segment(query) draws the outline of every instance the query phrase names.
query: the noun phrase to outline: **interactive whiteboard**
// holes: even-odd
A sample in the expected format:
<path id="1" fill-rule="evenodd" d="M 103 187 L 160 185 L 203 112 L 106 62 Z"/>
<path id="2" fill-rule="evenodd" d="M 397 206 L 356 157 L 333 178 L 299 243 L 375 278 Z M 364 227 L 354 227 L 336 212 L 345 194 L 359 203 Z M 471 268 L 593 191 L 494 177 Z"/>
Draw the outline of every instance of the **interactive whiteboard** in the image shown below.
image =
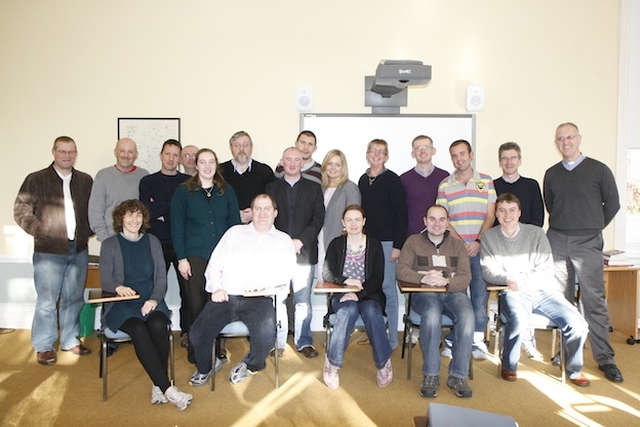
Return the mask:
<path id="1" fill-rule="evenodd" d="M 448 150 L 449 145 L 455 140 L 464 139 L 470 142 L 475 150 L 475 116 L 471 114 L 455 115 L 384 115 L 362 114 L 311 114 L 305 113 L 300 115 L 300 129 L 313 131 L 317 138 L 317 150 L 313 157 L 321 164 L 327 151 L 335 148 L 344 152 L 347 159 L 350 180 L 357 184 L 360 177 L 367 170 L 366 153 L 367 144 L 373 139 L 384 139 L 389 144 L 389 158 L 386 164 L 387 168 L 399 175 L 415 166 L 415 161 L 411 156 L 411 142 L 417 135 L 425 135 L 432 138 L 436 152 L 433 161 L 434 165 L 451 172 L 453 169 Z"/>

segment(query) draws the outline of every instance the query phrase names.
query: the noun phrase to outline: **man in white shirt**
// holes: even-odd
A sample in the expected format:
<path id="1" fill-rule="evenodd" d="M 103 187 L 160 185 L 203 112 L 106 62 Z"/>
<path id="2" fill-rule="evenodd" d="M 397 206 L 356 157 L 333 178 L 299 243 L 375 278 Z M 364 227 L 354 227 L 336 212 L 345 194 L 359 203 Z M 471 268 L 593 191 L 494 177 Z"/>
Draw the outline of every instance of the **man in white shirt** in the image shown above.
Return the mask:
<path id="1" fill-rule="evenodd" d="M 195 351 L 197 369 L 190 379 L 190 386 L 201 386 L 207 383 L 212 373 L 212 343 L 227 323 L 239 320 L 246 324 L 250 337 L 250 350 L 239 364 L 230 370 L 229 380 L 233 385 L 265 368 L 265 360 L 275 341 L 276 331 L 276 318 L 273 300 L 270 296 L 244 296 L 247 292 L 258 291 L 286 296 L 289 282 L 293 276 L 296 264 L 295 248 L 290 237 L 273 226 L 278 213 L 276 203 L 272 197 L 266 194 L 260 194 L 253 199 L 251 208 L 253 220 L 250 224 L 236 225 L 226 232 L 212 253 L 205 274 L 207 292 L 211 293 L 211 299 L 191 327 L 189 337 Z"/>

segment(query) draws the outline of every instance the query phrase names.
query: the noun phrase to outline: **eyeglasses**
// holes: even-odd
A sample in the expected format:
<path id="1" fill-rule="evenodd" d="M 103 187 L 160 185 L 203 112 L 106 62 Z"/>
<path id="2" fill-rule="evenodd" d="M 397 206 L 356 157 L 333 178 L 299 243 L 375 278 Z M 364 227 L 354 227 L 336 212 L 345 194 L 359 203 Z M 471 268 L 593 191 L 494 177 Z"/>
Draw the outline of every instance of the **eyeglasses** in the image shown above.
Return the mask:
<path id="1" fill-rule="evenodd" d="M 234 143 L 233 142 L 232 147 L 237 149 L 238 148 L 247 148 L 251 146 L 251 143 Z"/>
<path id="2" fill-rule="evenodd" d="M 414 153 L 415 152 L 420 152 L 427 151 L 433 149 L 433 147 L 431 146 L 421 146 L 413 148 Z"/>
<path id="3" fill-rule="evenodd" d="M 196 158 L 196 154 L 184 154 L 181 156 L 187 159 L 194 159 Z"/>
<path id="4" fill-rule="evenodd" d="M 59 150 L 57 149 L 55 150 L 58 154 L 63 155 L 74 155 L 78 152 L 75 150 Z"/>
<path id="5" fill-rule="evenodd" d="M 513 162 L 517 161 L 520 157 L 521 156 L 512 156 L 506 157 L 508 156 L 504 156 L 499 158 L 500 162 L 504 162 L 509 161 Z"/>
<path id="6" fill-rule="evenodd" d="M 579 137 L 581 137 L 581 135 L 577 134 L 571 134 L 564 136 L 556 137 L 556 141 L 559 142 L 563 142 L 566 140 L 570 142 Z"/>
<path id="7" fill-rule="evenodd" d="M 376 155 L 377 154 L 387 155 L 386 150 L 382 149 L 369 149 L 367 152 L 367 153 Z"/>

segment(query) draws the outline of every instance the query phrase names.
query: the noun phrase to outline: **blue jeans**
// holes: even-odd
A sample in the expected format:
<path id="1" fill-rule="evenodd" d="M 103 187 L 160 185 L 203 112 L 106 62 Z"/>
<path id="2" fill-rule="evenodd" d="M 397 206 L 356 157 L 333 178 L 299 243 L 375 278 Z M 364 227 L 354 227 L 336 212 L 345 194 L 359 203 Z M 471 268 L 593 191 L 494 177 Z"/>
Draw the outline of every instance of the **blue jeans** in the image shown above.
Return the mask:
<path id="1" fill-rule="evenodd" d="M 212 369 L 212 357 L 213 343 L 220 332 L 228 323 L 239 320 L 247 326 L 250 336 L 250 351 L 243 359 L 249 370 L 254 372 L 264 369 L 266 365 L 265 360 L 275 341 L 275 312 L 272 299 L 268 297 L 246 297 L 230 295 L 229 301 L 217 303 L 209 301 L 196 320 L 190 327 L 189 339 L 194 349 L 198 373 L 207 374 Z"/>
<path id="2" fill-rule="evenodd" d="M 482 277 L 482 272 L 480 262 L 480 253 L 475 256 L 470 258 L 470 262 L 472 277 L 469 287 L 471 301 L 475 317 L 475 332 L 481 332 L 484 336 L 489 318 L 487 312 L 489 293 L 486 288 L 486 283 Z"/>
<path id="3" fill-rule="evenodd" d="M 474 329 L 474 317 L 472 305 L 468 296 L 464 292 L 446 293 L 414 293 L 411 298 L 411 307 L 420 317 L 420 343 L 423 354 L 423 360 L 422 373 L 427 376 L 438 376 L 440 369 L 440 358 L 439 349 L 441 333 L 441 317 L 443 313 L 450 318 L 454 324 L 453 332 L 454 344 L 452 351 L 452 360 L 449 366 L 449 376 L 466 379 L 468 375 Z"/>
<path id="4" fill-rule="evenodd" d="M 399 291 L 396 282 L 396 262 L 391 262 L 390 257 L 394 242 L 388 241 L 381 242 L 385 260 L 384 277 L 382 287 L 386 300 L 385 312 L 387 316 L 389 331 L 389 343 L 392 349 L 398 348 L 398 297 Z"/>
<path id="5" fill-rule="evenodd" d="M 487 312 L 489 294 L 486 288 L 486 284 L 481 274 L 480 257 L 480 253 L 473 257 L 469 257 L 472 277 L 469 287 L 469 292 L 474 314 L 475 324 L 474 329 L 475 333 L 473 338 L 474 348 L 476 347 L 476 342 L 483 341 L 488 321 L 489 320 Z M 453 333 L 449 333 L 445 338 L 447 345 L 454 341 L 453 337 Z"/>
<path id="6" fill-rule="evenodd" d="M 532 291 L 522 291 L 518 292 L 510 291 L 501 293 L 501 313 L 506 321 L 505 329 L 504 346 L 502 361 L 504 369 L 515 373 L 520 356 L 521 334 L 528 334 L 532 312 L 542 315 L 552 320 L 561 330 L 565 338 L 565 369 L 570 378 L 574 377 L 581 372 L 583 365 L 583 346 L 588 334 L 588 324 L 573 305 L 567 301 L 561 293 L 555 290 L 539 289 Z"/>
<path id="7" fill-rule="evenodd" d="M 303 265 L 297 264 L 295 271 L 294 276 L 291 282 L 294 300 L 294 343 L 297 350 L 301 350 L 304 346 L 311 346 L 313 342 L 311 331 L 312 310 L 311 309 L 311 292 L 313 285 L 315 267 L 311 265 Z M 278 324 L 277 335 L 279 348 L 285 348 L 288 330 L 288 318 L 287 313 L 286 298 L 282 298 L 282 301 L 278 301 L 276 309 L 276 313 Z"/>
<path id="8" fill-rule="evenodd" d="M 370 300 L 340 302 L 341 295 L 334 295 L 331 300 L 331 306 L 336 314 L 336 318 L 327 354 L 329 362 L 336 367 L 343 367 L 344 354 L 359 314 L 362 318 L 372 347 L 374 363 L 377 369 L 382 369 L 390 356 L 392 350 L 389 343 L 382 308 L 378 302 Z"/>
<path id="9" fill-rule="evenodd" d="M 54 350 L 54 344 L 58 338 L 58 327 L 60 330 L 60 348 L 66 350 L 80 344 L 78 337 L 80 332 L 79 315 L 84 303 L 84 289 L 87 275 L 88 259 L 88 250 L 76 253 L 76 242 L 69 242 L 69 253 L 64 255 L 33 252 L 34 280 L 37 297 L 32 328 L 31 340 L 36 352 Z M 59 300 L 59 315 L 56 306 Z"/>

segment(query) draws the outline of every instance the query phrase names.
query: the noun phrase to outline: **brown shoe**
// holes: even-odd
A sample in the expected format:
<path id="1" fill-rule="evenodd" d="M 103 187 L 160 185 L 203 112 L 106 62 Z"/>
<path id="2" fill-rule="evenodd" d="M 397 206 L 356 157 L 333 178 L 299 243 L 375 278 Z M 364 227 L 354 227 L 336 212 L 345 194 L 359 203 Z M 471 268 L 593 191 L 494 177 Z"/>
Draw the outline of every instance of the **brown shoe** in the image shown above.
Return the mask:
<path id="1" fill-rule="evenodd" d="M 314 358 L 318 356 L 318 352 L 316 350 L 313 346 L 306 346 L 301 349 L 298 352 L 304 355 L 305 357 L 310 358 Z"/>
<path id="2" fill-rule="evenodd" d="M 79 344 L 69 349 L 63 349 L 63 351 L 68 351 L 75 355 L 79 356 L 83 356 L 91 354 L 91 350 L 83 345 Z"/>
<path id="3" fill-rule="evenodd" d="M 580 387 L 586 387 L 590 385 L 590 381 L 583 373 L 579 373 L 579 375 L 578 376 L 574 378 L 570 378 L 570 381 L 574 384 Z"/>
<path id="4" fill-rule="evenodd" d="M 509 371 L 503 368 L 501 370 L 501 377 L 506 381 L 513 382 L 517 380 L 517 372 L 515 372 Z"/>
<path id="5" fill-rule="evenodd" d="M 55 352 L 51 350 L 41 352 L 37 352 L 37 362 L 42 365 L 51 365 L 56 363 L 56 357 Z"/>
<path id="6" fill-rule="evenodd" d="M 283 357 L 284 351 L 286 349 L 282 348 L 278 348 L 277 350 L 278 352 L 278 356 L 279 358 Z M 272 349 L 269 354 L 271 358 L 272 357 L 275 357 L 275 349 Z"/>

